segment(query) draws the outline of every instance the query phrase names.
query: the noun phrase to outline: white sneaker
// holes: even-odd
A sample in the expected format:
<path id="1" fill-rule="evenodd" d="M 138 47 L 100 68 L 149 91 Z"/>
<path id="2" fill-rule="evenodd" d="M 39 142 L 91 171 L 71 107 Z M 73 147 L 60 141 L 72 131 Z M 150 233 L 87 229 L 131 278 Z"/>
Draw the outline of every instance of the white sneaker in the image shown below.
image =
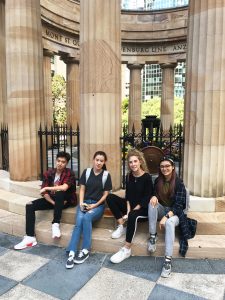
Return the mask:
<path id="1" fill-rule="evenodd" d="M 52 226 L 52 238 L 60 238 L 61 237 L 61 233 L 59 227 L 59 223 L 53 223 Z"/>
<path id="2" fill-rule="evenodd" d="M 113 239 L 117 239 L 119 238 L 126 233 L 126 228 L 122 225 L 118 225 L 116 230 L 112 232 L 111 238 Z"/>
<path id="3" fill-rule="evenodd" d="M 110 258 L 110 261 L 113 263 L 119 263 L 128 258 L 131 256 L 131 249 L 125 248 L 127 247 L 122 247 L 119 251 Z"/>
<path id="4" fill-rule="evenodd" d="M 32 247 L 36 245 L 37 245 L 37 241 L 35 237 L 28 236 L 24 236 L 23 240 L 21 242 L 14 246 L 15 251 L 16 250 L 20 250 L 24 249 L 28 247 Z"/>

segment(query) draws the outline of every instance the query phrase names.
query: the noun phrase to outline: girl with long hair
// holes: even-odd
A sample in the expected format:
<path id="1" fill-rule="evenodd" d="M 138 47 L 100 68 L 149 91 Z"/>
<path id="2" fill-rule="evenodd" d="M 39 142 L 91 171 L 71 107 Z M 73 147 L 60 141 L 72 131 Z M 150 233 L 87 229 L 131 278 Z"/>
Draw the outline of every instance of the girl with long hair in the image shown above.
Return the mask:
<path id="1" fill-rule="evenodd" d="M 92 231 L 92 223 L 100 219 L 104 212 L 105 207 L 104 203 L 112 187 L 111 177 L 108 171 L 106 171 L 106 165 L 107 157 L 104 151 L 97 151 L 93 157 L 93 167 L 84 170 L 80 179 L 80 183 L 79 198 L 80 202 L 77 208 L 76 219 L 76 223 L 72 235 L 70 242 L 67 248 L 69 255 L 66 265 L 66 269 L 70 269 L 74 267 L 74 263 L 79 264 L 83 263 L 89 256 L 89 252 L 91 247 Z M 78 247 L 80 240 L 82 234 L 82 247 L 80 251 L 78 251 Z"/>
<path id="2" fill-rule="evenodd" d="M 112 233 L 112 239 L 120 238 L 126 232 L 126 241 L 124 246 L 115 254 L 110 258 L 111 262 L 116 263 L 120 263 L 131 255 L 131 249 L 132 241 L 134 237 L 136 231 L 137 225 L 137 221 L 143 219 L 147 220 L 148 216 L 148 205 L 149 199 L 153 193 L 153 188 L 152 179 L 148 171 L 144 157 L 142 153 L 135 149 L 133 149 L 128 152 L 127 157 L 127 162 L 129 171 L 126 177 L 126 192 L 125 199 L 118 196 L 114 194 L 110 194 L 107 198 L 107 203 L 117 221 L 118 225 L 117 229 Z M 127 230 L 125 230 L 124 224 L 127 219 Z"/>

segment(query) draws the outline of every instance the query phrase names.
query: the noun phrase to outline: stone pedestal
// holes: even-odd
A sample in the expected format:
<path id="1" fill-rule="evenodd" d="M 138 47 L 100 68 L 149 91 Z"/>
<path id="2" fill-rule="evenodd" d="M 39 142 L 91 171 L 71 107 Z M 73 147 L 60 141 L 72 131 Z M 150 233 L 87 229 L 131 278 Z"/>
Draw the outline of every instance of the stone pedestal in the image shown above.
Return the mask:
<path id="1" fill-rule="evenodd" d="M 53 52 L 46 49 L 44 49 L 43 54 L 43 62 L 44 82 L 44 124 L 42 125 L 47 125 L 48 129 L 53 123 L 53 110 L 52 91 L 52 86 L 51 67 L 51 59 L 54 55 L 54 53 Z"/>
<path id="2" fill-rule="evenodd" d="M 128 68 L 130 69 L 130 82 L 129 97 L 128 118 L 128 128 L 129 132 L 132 132 L 133 127 L 137 133 L 141 132 L 141 127 L 142 129 L 141 122 L 141 102 L 142 104 L 141 97 L 142 92 L 141 87 L 141 71 L 144 65 L 142 64 L 128 64 Z"/>
<path id="3" fill-rule="evenodd" d="M 225 90 L 225 45 L 223 41 L 225 40 L 225 1 L 209 0 L 198 0 L 200 1 L 189 0 L 189 33 L 188 38 L 187 75 L 187 80 L 185 106 L 185 140 L 184 163 L 184 180 L 193 195 L 204 197 L 217 197 L 225 194 Z"/>
<path id="4" fill-rule="evenodd" d="M 67 103 L 66 101 L 67 109 L 67 125 L 72 126 L 73 130 L 77 130 L 77 126 L 80 122 L 80 86 L 79 63 L 78 59 L 77 59 L 73 57 L 68 57 L 62 60 L 67 64 Z"/>
<path id="5" fill-rule="evenodd" d="M 162 93 L 161 106 L 161 110 L 160 117 L 163 130 L 168 131 L 172 125 L 173 127 L 174 122 L 174 69 L 176 66 L 176 64 L 169 64 L 165 63 L 160 65 L 162 69 Z"/>
<path id="6" fill-rule="evenodd" d="M 34 180 L 38 178 L 40 166 L 39 157 L 39 148 L 38 131 L 41 121 L 41 116 L 44 116 L 43 103 L 43 58 L 41 17 L 40 8 L 40 1 L 26 0 L 21 1 L 13 0 L 7 0 L 5 4 L 6 8 L 6 43 L 7 87 L 7 93 L 9 124 L 9 153 L 10 179 L 21 181 Z"/>
<path id="7" fill-rule="evenodd" d="M 119 188 L 120 184 L 121 162 L 120 137 L 121 129 L 121 56 L 120 50 L 121 48 L 120 29 L 120 0 L 81 0 L 80 5 L 81 14 L 80 21 L 80 47 L 81 58 L 80 62 L 81 94 L 81 113 L 80 117 L 81 145 L 81 171 L 92 163 L 93 154 L 98 150 L 102 150 L 106 152 L 108 156 L 107 167 L 111 174 L 114 188 Z"/>

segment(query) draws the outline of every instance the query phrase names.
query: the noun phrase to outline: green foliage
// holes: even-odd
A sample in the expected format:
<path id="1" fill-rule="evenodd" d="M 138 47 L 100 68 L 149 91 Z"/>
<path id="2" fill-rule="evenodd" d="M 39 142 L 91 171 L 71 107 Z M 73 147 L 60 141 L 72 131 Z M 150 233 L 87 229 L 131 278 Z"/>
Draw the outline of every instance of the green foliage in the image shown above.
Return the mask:
<path id="1" fill-rule="evenodd" d="M 160 117 L 160 109 L 161 99 L 158 97 L 156 97 L 152 99 L 144 102 L 142 102 L 142 114 L 141 119 L 145 118 L 145 116 L 150 115 L 156 115 L 159 119 Z M 182 98 L 178 98 L 176 97 L 174 101 L 174 124 L 178 124 L 183 123 L 184 115 L 184 101 Z M 128 123 L 128 105 L 129 101 L 126 97 L 122 102 L 122 125 L 127 125 Z"/>
<path id="2" fill-rule="evenodd" d="M 52 79 L 52 90 L 53 110 L 53 119 L 55 124 L 61 125 L 66 123 L 66 83 L 64 77 L 60 75 L 54 75 Z"/>

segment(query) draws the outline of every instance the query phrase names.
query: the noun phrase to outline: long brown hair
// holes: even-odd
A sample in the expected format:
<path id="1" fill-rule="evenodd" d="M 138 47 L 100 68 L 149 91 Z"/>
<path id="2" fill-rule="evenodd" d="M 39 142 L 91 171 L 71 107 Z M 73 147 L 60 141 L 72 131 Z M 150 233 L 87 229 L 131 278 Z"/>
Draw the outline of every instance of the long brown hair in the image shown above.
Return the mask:
<path id="1" fill-rule="evenodd" d="M 149 173 L 149 171 L 145 160 L 144 155 L 143 153 L 136 149 L 130 149 L 127 154 L 127 163 L 129 172 L 131 172 L 129 165 L 129 161 L 130 157 L 135 156 L 137 157 L 140 162 L 140 166 L 143 171 Z"/>
<path id="2" fill-rule="evenodd" d="M 176 173 L 175 168 L 174 162 L 172 159 L 165 157 L 160 161 L 159 168 L 159 175 L 157 180 L 156 189 L 156 193 L 160 196 L 158 197 L 163 198 L 163 196 L 165 196 L 163 193 L 163 185 L 165 181 L 165 177 L 162 173 L 160 167 L 161 162 L 166 161 L 169 163 L 173 166 L 172 174 L 169 183 L 169 187 L 168 194 L 166 195 L 168 198 L 170 198 L 173 196 L 175 188 Z"/>

